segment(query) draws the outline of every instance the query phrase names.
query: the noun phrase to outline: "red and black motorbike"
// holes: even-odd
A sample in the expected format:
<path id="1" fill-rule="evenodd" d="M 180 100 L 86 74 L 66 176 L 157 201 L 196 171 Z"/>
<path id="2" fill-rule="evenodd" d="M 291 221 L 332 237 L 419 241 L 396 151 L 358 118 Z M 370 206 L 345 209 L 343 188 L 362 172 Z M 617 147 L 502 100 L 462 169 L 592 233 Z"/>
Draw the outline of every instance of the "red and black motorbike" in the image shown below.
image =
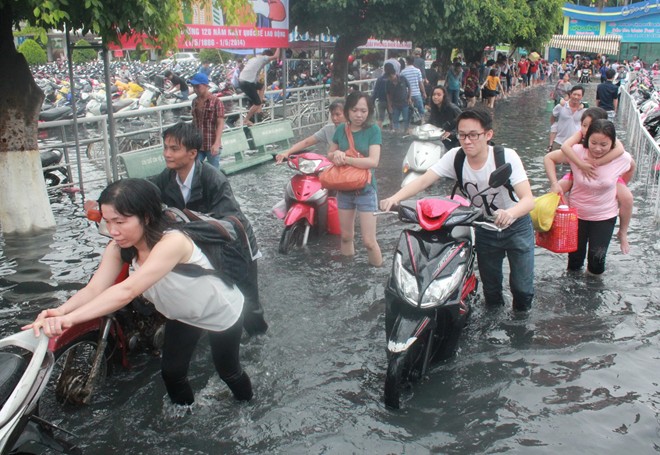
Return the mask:
<path id="1" fill-rule="evenodd" d="M 61 404 L 89 404 L 96 389 L 117 364 L 126 370 L 131 368 L 129 354 L 138 351 L 158 352 L 163 343 L 165 318 L 146 299 L 139 297 L 121 309 L 109 315 L 74 326 L 64 331 L 60 336 L 51 338 L 48 347 L 49 351 L 53 352 L 56 360 L 53 373 L 46 392 L 41 400 L 55 400 Z M 88 210 L 88 218 L 99 223 L 99 232 L 104 233 L 99 211 Z M 115 282 L 120 282 L 128 277 L 129 264 L 125 263 Z"/>
<path id="2" fill-rule="evenodd" d="M 288 164 L 290 168 L 298 171 L 285 186 L 285 198 L 273 208 L 273 213 L 279 218 L 284 220 L 284 229 L 279 244 L 279 253 L 286 254 L 294 247 L 304 247 L 307 243 L 311 231 L 318 235 L 326 233 L 338 235 L 340 231 L 336 198 L 329 195 L 328 190 L 323 188 L 318 177 L 323 170 L 332 164 L 325 156 L 309 152 L 305 152 L 288 157 Z"/>
<path id="3" fill-rule="evenodd" d="M 458 341 L 469 316 L 471 303 L 476 293 L 478 284 L 474 269 L 476 255 L 474 226 L 479 225 L 486 229 L 502 230 L 485 219 L 482 211 L 460 196 L 450 198 L 428 198 L 415 201 L 403 201 L 398 207 L 398 216 L 401 221 L 418 225 L 422 229 L 405 229 L 401 234 L 394 256 L 391 274 L 385 291 L 386 313 L 386 330 L 388 365 L 384 390 L 384 401 L 387 406 L 396 409 L 400 407 L 401 392 L 403 388 L 424 377 L 433 362 L 449 358 L 456 352 Z M 491 173 L 489 187 L 472 198 L 492 188 L 502 186 L 511 176 L 511 164 L 507 163 Z"/>

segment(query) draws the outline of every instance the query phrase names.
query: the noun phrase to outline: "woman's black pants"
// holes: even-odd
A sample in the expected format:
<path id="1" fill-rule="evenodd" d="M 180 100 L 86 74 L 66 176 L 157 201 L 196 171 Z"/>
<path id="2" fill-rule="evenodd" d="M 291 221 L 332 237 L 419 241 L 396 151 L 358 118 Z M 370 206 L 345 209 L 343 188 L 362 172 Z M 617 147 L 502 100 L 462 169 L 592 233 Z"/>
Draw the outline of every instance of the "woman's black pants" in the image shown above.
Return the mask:
<path id="1" fill-rule="evenodd" d="M 182 405 L 191 405 L 194 401 L 194 395 L 188 380 L 188 371 L 193 352 L 199 339 L 204 332 L 208 333 L 213 362 L 218 375 L 227 385 L 237 399 L 243 401 L 251 400 L 253 394 L 250 380 L 247 374 L 242 370 L 239 359 L 240 343 L 243 325 L 243 321 L 240 317 L 233 326 L 226 330 L 219 332 L 208 331 L 176 320 L 168 320 L 166 324 L 161 369 L 161 373 L 169 396 L 174 403 Z"/>

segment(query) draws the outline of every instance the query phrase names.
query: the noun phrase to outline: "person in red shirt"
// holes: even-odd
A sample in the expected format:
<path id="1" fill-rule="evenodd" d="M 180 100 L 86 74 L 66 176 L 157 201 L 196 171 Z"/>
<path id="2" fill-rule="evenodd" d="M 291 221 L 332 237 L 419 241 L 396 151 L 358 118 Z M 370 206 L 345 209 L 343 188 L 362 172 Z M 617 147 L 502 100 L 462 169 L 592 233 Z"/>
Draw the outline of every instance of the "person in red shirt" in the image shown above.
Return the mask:
<path id="1" fill-rule="evenodd" d="M 528 76 L 529 85 L 533 85 L 533 84 L 537 83 L 538 78 L 539 74 L 538 75 L 539 67 L 539 62 L 538 60 L 536 61 L 530 61 L 529 63 Z"/>
<path id="2" fill-rule="evenodd" d="M 522 56 L 519 63 L 518 64 L 519 72 L 520 76 L 522 79 L 523 86 L 527 86 L 529 83 L 529 62 L 525 56 Z"/>
<path id="3" fill-rule="evenodd" d="M 205 159 L 218 170 L 220 163 L 220 155 L 222 148 L 221 138 L 224 127 L 224 106 L 220 99 L 209 91 L 209 83 L 208 76 L 203 73 L 196 73 L 190 82 L 197 96 L 192 103 L 193 124 L 199 131 L 202 136 L 202 149 L 198 150 L 197 158 L 201 163 Z"/>

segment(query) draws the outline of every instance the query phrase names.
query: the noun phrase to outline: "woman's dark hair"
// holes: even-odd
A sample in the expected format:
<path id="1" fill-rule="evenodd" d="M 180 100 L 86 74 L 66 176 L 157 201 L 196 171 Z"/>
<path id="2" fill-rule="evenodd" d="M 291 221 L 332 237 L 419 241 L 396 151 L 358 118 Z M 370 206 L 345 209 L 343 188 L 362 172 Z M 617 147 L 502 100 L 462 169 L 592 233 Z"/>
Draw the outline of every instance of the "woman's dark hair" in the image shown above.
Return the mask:
<path id="1" fill-rule="evenodd" d="M 334 101 L 329 105 L 329 112 L 331 113 L 338 109 L 342 110 L 344 109 L 345 101 L 342 99 L 338 99 Z"/>
<path id="2" fill-rule="evenodd" d="M 434 116 L 434 114 L 438 114 L 444 109 L 449 107 L 451 103 L 451 99 L 445 86 L 437 86 L 433 88 L 431 96 L 431 116 Z M 443 99 L 439 107 L 433 102 L 432 98 L 433 94 L 437 90 L 441 90 L 443 93 Z"/>
<path id="3" fill-rule="evenodd" d="M 595 120 L 608 119 L 607 111 L 599 107 L 592 107 L 585 110 L 581 117 L 581 123 L 587 118 L 591 118 L 592 122 Z"/>
<path id="4" fill-rule="evenodd" d="M 460 109 L 452 103 L 446 87 L 444 86 L 433 87 L 432 95 L 434 94 L 436 90 L 441 90 L 443 94 L 443 99 L 439 106 L 434 103 L 431 95 L 430 112 L 430 116 L 428 122 L 433 125 L 444 129 L 447 131 L 455 131 L 456 127 L 456 118 L 459 112 L 460 114 Z"/>
<path id="5" fill-rule="evenodd" d="M 592 135 L 596 133 L 599 133 L 604 135 L 611 139 L 612 144 L 611 147 L 614 148 L 616 141 L 616 132 L 615 125 L 611 121 L 604 119 L 599 119 L 597 120 L 593 120 L 588 129 L 583 141 L 582 145 L 586 148 L 588 148 L 589 140 Z"/>
<path id="6" fill-rule="evenodd" d="M 112 205 L 117 212 L 125 217 L 136 216 L 139 220 L 143 227 L 147 245 L 151 248 L 161 239 L 164 231 L 170 224 L 163 212 L 160 191 L 155 185 L 144 179 L 133 179 L 129 178 L 115 181 L 106 187 L 102 192 L 98 200 L 102 212 L 103 205 Z M 133 247 L 126 249 L 122 249 L 122 259 L 128 262 L 136 256 L 137 250 Z"/>
<path id="7" fill-rule="evenodd" d="M 476 106 L 465 110 L 456 118 L 456 124 L 459 125 L 462 120 L 471 119 L 478 121 L 484 129 L 486 131 L 492 130 L 492 124 L 493 120 L 492 117 L 491 112 L 483 107 Z"/>
<path id="8" fill-rule="evenodd" d="M 363 93 L 359 91 L 354 91 L 347 96 L 346 101 L 344 107 L 344 113 L 346 121 L 350 124 L 349 115 L 350 110 L 356 106 L 360 99 L 364 98 L 367 104 L 368 108 L 368 115 L 363 127 L 364 128 L 371 126 L 373 121 L 374 111 L 374 106 L 373 102 L 370 97 Z"/>

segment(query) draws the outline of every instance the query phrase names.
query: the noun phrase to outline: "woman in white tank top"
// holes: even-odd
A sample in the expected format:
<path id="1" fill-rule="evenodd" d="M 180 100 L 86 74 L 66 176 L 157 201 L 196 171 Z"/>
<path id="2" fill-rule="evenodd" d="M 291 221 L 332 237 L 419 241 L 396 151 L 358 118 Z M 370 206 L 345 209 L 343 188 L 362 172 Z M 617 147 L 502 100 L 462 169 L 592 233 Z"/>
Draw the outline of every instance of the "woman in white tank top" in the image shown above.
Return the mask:
<path id="1" fill-rule="evenodd" d="M 194 395 L 187 379 L 188 366 L 198 339 L 204 332 L 208 331 L 214 365 L 220 377 L 228 386 L 238 400 L 250 400 L 253 394 L 250 379 L 240 365 L 239 356 L 242 321 L 243 296 L 236 286 L 230 286 L 215 275 L 189 277 L 172 271 L 176 265 L 190 263 L 213 269 L 208 259 L 194 242 L 181 231 L 167 230 L 169 223 L 163 212 L 158 188 L 144 179 L 122 179 L 111 184 L 102 192 L 98 202 L 112 240 L 106 248 L 99 267 L 90 282 L 58 308 L 44 310 L 26 329 L 32 328 L 37 335 L 41 327 L 48 337 L 60 335 L 67 328 L 114 312 L 142 294 L 151 300 L 159 311 L 167 317 L 161 367 L 163 377 L 169 397 L 175 404 L 188 405 L 194 403 Z M 132 262 L 135 271 L 125 280 L 114 284 L 124 262 Z"/>

